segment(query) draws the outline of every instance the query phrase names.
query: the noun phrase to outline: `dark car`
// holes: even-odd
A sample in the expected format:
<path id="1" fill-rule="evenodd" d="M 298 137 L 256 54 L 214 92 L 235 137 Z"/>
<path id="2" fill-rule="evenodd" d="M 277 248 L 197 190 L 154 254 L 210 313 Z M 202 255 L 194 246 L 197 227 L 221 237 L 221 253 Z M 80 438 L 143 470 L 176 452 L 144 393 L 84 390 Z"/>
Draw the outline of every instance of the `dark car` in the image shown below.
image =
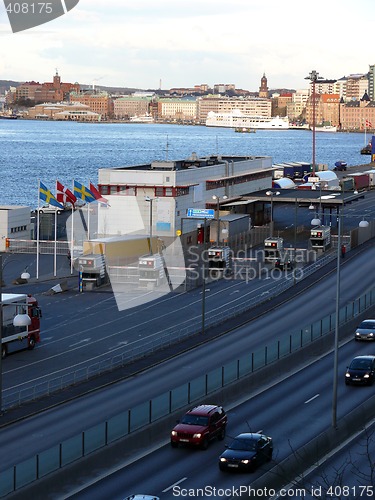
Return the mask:
<path id="1" fill-rule="evenodd" d="M 347 368 L 345 376 L 345 385 L 354 384 L 360 384 L 373 385 L 375 378 L 375 355 L 363 355 L 355 357 Z"/>
<path id="2" fill-rule="evenodd" d="M 207 449 L 210 441 L 215 438 L 223 440 L 226 434 L 227 416 L 224 410 L 221 406 L 211 405 L 206 404 L 197 406 L 187 412 L 174 428 L 171 433 L 171 446 L 176 447 L 181 444 L 197 446 L 203 449 Z"/>
<path id="3" fill-rule="evenodd" d="M 275 262 L 275 268 L 282 270 L 292 270 L 293 268 L 293 262 L 288 258 L 278 258 Z"/>
<path id="4" fill-rule="evenodd" d="M 355 340 L 359 341 L 360 340 L 375 340 L 375 319 L 369 319 L 362 321 L 355 331 Z"/>
<path id="5" fill-rule="evenodd" d="M 219 468 L 223 471 L 229 470 L 248 471 L 252 471 L 260 465 L 271 460 L 273 452 L 273 442 L 271 437 L 258 433 L 242 433 L 237 436 L 220 456 L 219 459 Z"/>

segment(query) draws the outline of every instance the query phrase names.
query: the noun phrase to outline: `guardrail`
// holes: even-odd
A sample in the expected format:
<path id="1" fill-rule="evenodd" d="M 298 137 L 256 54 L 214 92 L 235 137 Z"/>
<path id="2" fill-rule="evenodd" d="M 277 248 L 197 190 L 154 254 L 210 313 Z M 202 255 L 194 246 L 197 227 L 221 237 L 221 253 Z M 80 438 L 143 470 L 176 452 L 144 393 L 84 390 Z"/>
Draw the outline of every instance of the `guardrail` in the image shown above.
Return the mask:
<path id="1" fill-rule="evenodd" d="M 335 326 L 335 314 L 332 314 L 301 329 L 274 341 L 255 352 L 244 353 L 241 357 L 198 377 L 152 399 L 144 402 L 86 430 L 5 470 L 0 471 L 0 497 L 5 496 L 66 466 L 137 431 L 157 422 L 181 408 L 201 401 L 220 390 L 253 374 L 272 363 L 282 360 L 330 334 Z M 375 304 L 375 288 L 339 310 L 339 326 L 344 325 Z"/>
<path id="2" fill-rule="evenodd" d="M 39 383 L 31 385 L 29 381 L 19 385 L 16 391 L 9 389 L 3 389 L 3 408 L 7 409 L 19 406 L 24 403 L 35 400 L 43 396 L 47 396 L 79 382 L 85 381 L 102 374 L 124 366 L 136 360 L 152 354 L 159 350 L 180 342 L 187 338 L 200 333 L 202 324 L 200 315 L 199 318 L 189 318 L 180 322 L 178 326 L 174 326 L 155 332 L 147 337 L 137 340 L 125 345 L 119 353 L 114 356 L 109 356 L 96 363 L 90 364 L 90 360 L 79 369 L 74 371 L 64 370 L 59 376 L 52 379 L 47 375 L 43 378 L 39 377 Z M 293 286 L 296 282 L 291 271 L 279 280 L 262 295 L 250 298 L 244 297 L 241 303 L 231 307 L 224 308 L 220 307 L 205 313 L 205 327 L 210 328 L 223 323 L 229 319 L 238 316 L 262 303 L 266 302 Z M 303 272 L 296 281 L 300 281 L 336 258 L 335 253 L 327 253 L 314 263 L 302 268 Z"/>

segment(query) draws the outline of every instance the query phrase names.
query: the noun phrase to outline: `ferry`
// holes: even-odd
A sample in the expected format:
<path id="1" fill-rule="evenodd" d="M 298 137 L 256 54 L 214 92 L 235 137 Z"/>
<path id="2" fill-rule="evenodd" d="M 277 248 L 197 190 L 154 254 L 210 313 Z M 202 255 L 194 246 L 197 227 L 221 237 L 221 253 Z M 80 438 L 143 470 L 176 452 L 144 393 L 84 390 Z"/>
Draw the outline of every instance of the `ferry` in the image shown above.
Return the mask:
<path id="1" fill-rule="evenodd" d="M 230 113 L 216 113 L 212 111 L 208 113 L 205 125 L 208 127 L 223 127 L 239 129 L 241 128 L 252 129 L 264 129 L 268 130 L 273 129 L 284 130 L 289 129 L 289 119 L 286 117 L 279 117 L 251 116 L 242 114 L 239 110 L 235 110 Z"/>

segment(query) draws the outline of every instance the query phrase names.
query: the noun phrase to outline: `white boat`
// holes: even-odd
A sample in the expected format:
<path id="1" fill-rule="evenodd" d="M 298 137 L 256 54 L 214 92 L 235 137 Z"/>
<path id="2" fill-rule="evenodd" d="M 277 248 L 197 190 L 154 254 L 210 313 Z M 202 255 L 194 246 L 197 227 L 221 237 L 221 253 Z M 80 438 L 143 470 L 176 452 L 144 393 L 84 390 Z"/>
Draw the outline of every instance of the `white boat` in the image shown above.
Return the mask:
<path id="1" fill-rule="evenodd" d="M 316 132 L 337 132 L 337 127 L 335 126 L 326 125 L 324 126 L 316 126 L 315 129 Z"/>
<path id="2" fill-rule="evenodd" d="M 154 118 L 150 115 L 146 114 L 147 115 L 135 116 L 130 117 L 130 122 L 137 123 L 152 123 L 154 122 Z"/>
<path id="3" fill-rule="evenodd" d="M 212 111 L 208 113 L 205 125 L 209 127 L 245 128 L 250 129 L 289 129 L 289 119 L 286 117 L 278 117 L 251 116 L 243 114 L 238 110 L 234 110 L 230 113 L 216 113 Z"/>

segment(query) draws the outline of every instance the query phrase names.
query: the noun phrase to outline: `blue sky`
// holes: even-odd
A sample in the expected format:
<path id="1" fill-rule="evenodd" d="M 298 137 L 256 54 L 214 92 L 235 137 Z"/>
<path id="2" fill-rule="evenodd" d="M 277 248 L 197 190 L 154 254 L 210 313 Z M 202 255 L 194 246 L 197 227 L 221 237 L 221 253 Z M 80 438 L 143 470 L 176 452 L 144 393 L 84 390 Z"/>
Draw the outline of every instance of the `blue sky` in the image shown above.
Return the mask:
<path id="1" fill-rule="evenodd" d="M 63 81 L 100 85 L 146 88 L 164 88 L 191 86 L 198 84 L 233 83 L 239 88 L 255 91 L 259 89 L 261 76 L 265 73 L 270 88 L 286 87 L 295 89 L 308 88 L 308 83 L 304 78 L 315 68 L 322 77 L 335 79 L 354 73 L 366 73 L 375 60 L 371 42 L 375 5 L 374 0 L 359 0 L 355 2 L 347 0 L 287 0 L 283 2 L 276 0 L 176 0 L 133 0 L 80 0 L 78 5 L 64 16 L 36 28 L 13 34 L 10 28 L 3 1 L 0 5 L 0 78 L 19 81 L 32 80 L 42 82 L 51 81 L 57 67 Z"/>

